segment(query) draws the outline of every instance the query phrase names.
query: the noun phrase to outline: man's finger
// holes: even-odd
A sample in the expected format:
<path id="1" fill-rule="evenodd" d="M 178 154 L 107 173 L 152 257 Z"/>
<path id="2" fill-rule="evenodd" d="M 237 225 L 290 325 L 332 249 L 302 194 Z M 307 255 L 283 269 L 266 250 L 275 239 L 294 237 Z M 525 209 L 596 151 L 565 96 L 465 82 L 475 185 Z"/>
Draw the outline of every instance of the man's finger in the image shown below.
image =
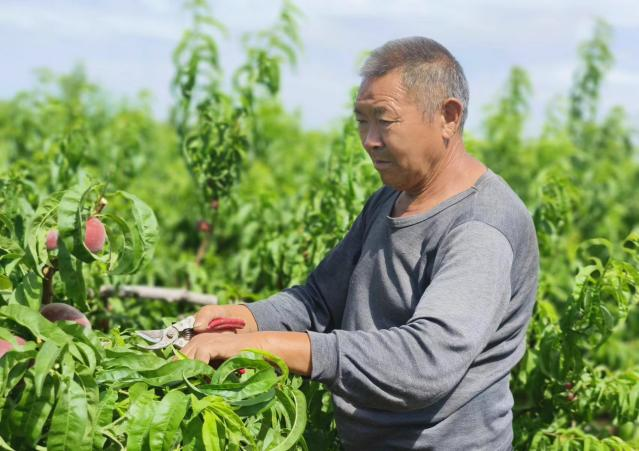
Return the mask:
<path id="1" fill-rule="evenodd" d="M 201 349 L 196 350 L 194 358 L 203 362 L 209 364 L 211 359 L 209 353 L 204 350 L 200 348 Z"/>
<path id="2" fill-rule="evenodd" d="M 191 359 L 193 358 L 193 347 L 190 342 L 189 344 L 188 344 L 180 350 L 186 356 Z"/>
<path id="3" fill-rule="evenodd" d="M 223 310 L 218 306 L 206 306 L 198 311 L 195 315 L 194 328 L 195 333 L 201 333 L 207 331 L 209 326 L 209 323 L 215 318 L 221 317 L 223 314 Z"/>

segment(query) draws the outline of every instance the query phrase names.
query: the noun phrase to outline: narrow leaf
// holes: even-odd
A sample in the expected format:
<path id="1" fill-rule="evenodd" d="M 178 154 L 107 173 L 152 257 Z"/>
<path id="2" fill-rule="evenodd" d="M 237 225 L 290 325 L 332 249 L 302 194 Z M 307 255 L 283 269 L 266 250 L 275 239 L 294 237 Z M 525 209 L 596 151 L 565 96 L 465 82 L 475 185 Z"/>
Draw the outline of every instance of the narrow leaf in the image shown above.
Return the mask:
<path id="1" fill-rule="evenodd" d="M 80 385 L 72 379 L 69 379 L 61 383 L 58 400 L 53 415 L 47 441 L 47 449 L 51 451 L 64 450 L 69 450 L 78 451 L 91 449 L 91 445 L 86 442 L 85 432 L 89 423 L 86 394 Z"/>
<path id="2" fill-rule="evenodd" d="M 187 411 L 188 401 L 188 396 L 178 391 L 171 391 L 159 402 L 154 415 L 149 434 L 149 444 L 151 451 L 160 450 L 167 451 L 172 449 L 181 423 L 185 416 Z"/>
<path id="3" fill-rule="evenodd" d="M 37 397 L 40 397 L 42 392 L 42 387 L 50 369 L 52 368 L 58 358 L 59 355 L 62 348 L 57 345 L 52 341 L 47 341 L 41 347 L 36 357 L 34 367 L 34 383 L 35 393 Z"/>

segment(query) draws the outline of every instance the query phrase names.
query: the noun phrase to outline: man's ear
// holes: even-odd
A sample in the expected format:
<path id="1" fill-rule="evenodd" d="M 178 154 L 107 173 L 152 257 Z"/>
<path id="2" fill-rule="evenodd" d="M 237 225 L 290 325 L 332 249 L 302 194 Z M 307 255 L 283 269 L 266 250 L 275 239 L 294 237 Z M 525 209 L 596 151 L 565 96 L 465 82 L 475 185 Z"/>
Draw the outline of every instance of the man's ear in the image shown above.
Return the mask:
<path id="1" fill-rule="evenodd" d="M 461 121 L 463 113 L 463 107 L 459 100 L 452 98 L 447 98 L 442 105 L 442 113 L 443 123 L 442 132 L 444 139 L 451 139 L 459 129 L 461 125 Z"/>

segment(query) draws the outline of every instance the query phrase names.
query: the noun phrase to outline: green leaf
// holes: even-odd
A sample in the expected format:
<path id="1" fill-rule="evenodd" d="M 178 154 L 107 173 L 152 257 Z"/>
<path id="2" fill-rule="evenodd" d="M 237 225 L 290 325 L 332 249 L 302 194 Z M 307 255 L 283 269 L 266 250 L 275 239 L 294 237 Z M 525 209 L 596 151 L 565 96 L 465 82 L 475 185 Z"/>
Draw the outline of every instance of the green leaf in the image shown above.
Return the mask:
<path id="1" fill-rule="evenodd" d="M 32 360 L 36 355 L 34 348 L 34 343 L 28 343 L 21 348 L 17 348 L 5 354 L 0 360 L 0 408 L 4 406 L 4 403 L 7 396 L 13 389 L 23 378 L 25 373 L 32 364 Z"/>
<path id="2" fill-rule="evenodd" d="M 5 340 L 9 342 L 14 346 L 18 344 L 17 341 L 17 337 L 12 331 L 5 327 L 0 326 L 0 339 Z"/>
<path id="3" fill-rule="evenodd" d="M 136 271 L 137 262 L 142 258 L 143 252 L 142 244 L 134 229 L 130 224 L 118 215 L 104 215 L 104 219 L 109 221 L 115 224 L 120 232 L 117 236 L 116 229 L 112 230 L 110 239 L 111 247 L 111 251 L 109 267 L 109 273 L 114 275 L 131 274 Z"/>
<path id="4" fill-rule="evenodd" d="M 21 437 L 21 442 L 30 447 L 34 447 L 39 441 L 43 433 L 43 429 L 56 401 L 56 385 L 52 378 L 48 378 L 40 389 L 40 394 L 35 394 L 34 384 L 30 378 L 25 378 L 25 387 L 22 398 L 12 413 L 13 430 L 17 432 L 16 437 Z"/>
<path id="5" fill-rule="evenodd" d="M 13 302 L 36 309 L 40 308 L 42 293 L 42 280 L 35 271 L 30 271 L 24 275 L 16 285 L 15 290 L 12 294 L 9 302 L 13 304 Z"/>
<path id="6" fill-rule="evenodd" d="M 61 329 L 41 315 L 40 313 L 21 305 L 13 304 L 6 306 L 0 307 L 0 316 L 11 320 L 25 327 L 35 336 L 44 340 L 52 340 L 56 345 L 62 346 L 70 342 L 70 337 L 64 333 Z"/>
<path id="7" fill-rule="evenodd" d="M 294 446 L 302 437 L 306 424 L 307 419 L 306 412 L 306 401 L 304 395 L 298 390 L 282 390 L 277 393 L 278 400 L 283 404 L 286 414 L 286 422 L 291 425 L 286 439 L 273 448 L 273 451 L 283 451 L 288 450 Z"/>
<path id="8" fill-rule="evenodd" d="M 4 274 L 0 274 L 0 291 L 11 291 L 13 287 L 13 285 L 10 278 Z"/>
<path id="9" fill-rule="evenodd" d="M 101 360 L 106 354 L 104 347 L 104 344 L 93 330 L 80 325 L 74 322 L 63 321 L 59 321 L 55 324 L 69 336 L 75 338 L 74 342 L 77 346 L 78 343 L 86 344 L 90 348 L 94 358 L 85 356 L 85 361 L 96 360 Z"/>
<path id="10" fill-rule="evenodd" d="M 34 367 L 34 383 L 35 393 L 37 397 L 40 397 L 42 392 L 42 387 L 50 369 L 51 369 L 57 360 L 60 353 L 63 348 L 57 345 L 52 341 L 47 341 L 41 347 L 36 357 Z"/>
<path id="11" fill-rule="evenodd" d="M 163 399 L 159 402 L 154 415 L 149 434 L 149 446 L 152 451 L 160 450 L 167 451 L 172 449 L 175 442 L 180 425 L 186 414 L 189 398 L 181 392 L 177 391 L 171 391 L 165 395 Z"/>
<path id="12" fill-rule="evenodd" d="M 80 356 L 80 362 L 86 366 L 89 374 L 93 375 L 97 365 L 97 360 L 96 355 L 92 347 L 83 342 L 75 341 L 70 345 L 70 349 L 74 356 L 75 357 Z M 82 326 L 73 324 L 72 327 L 82 328 Z"/>
<path id="13" fill-rule="evenodd" d="M 136 272 L 152 259 L 158 235 L 158 224 L 155 215 L 150 207 L 136 196 L 119 190 L 116 194 L 126 199 L 132 208 L 133 220 L 133 227 L 121 217 L 114 215 L 104 216 L 116 224 L 121 232 L 120 243 L 114 237 L 113 242 L 120 244 L 118 249 L 112 250 L 114 256 L 109 265 L 111 274 L 130 274 Z"/>
<path id="14" fill-rule="evenodd" d="M 260 370 L 272 368 L 268 362 L 259 357 L 256 358 L 255 355 L 249 355 L 242 353 L 229 359 L 224 362 L 219 366 L 211 380 L 211 384 L 216 385 L 223 384 L 226 379 L 240 369 L 245 368 Z"/>
<path id="15" fill-rule="evenodd" d="M 63 240 L 69 252 L 69 253 L 81 261 L 87 263 L 93 262 L 97 257 L 87 249 L 84 243 L 85 225 L 85 219 L 90 215 L 91 211 L 86 209 L 85 203 L 89 198 L 92 191 L 98 191 L 104 186 L 100 184 L 94 183 L 92 184 L 80 184 L 65 191 L 58 206 L 59 246 Z"/>
<path id="16" fill-rule="evenodd" d="M 47 449 L 51 451 L 64 450 L 91 450 L 92 443 L 88 442 L 86 432 L 90 427 L 90 420 L 88 414 L 86 393 L 80 385 L 74 380 L 70 378 L 62 381 L 61 380 L 57 403 L 52 418 L 47 441 Z"/>
<path id="17" fill-rule="evenodd" d="M 2 437 L 1 435 L 0 438 L 0 449 L 2 449 L 8 451 L 15 451 Z"/>
<path id="18" fill-rule="evenodd" d="M 103 434 L 103 428 L 110 424 L 113 420 L 113 412 L 114 412 L 118 395 L 113 389 L 107 389 L 101 393 L 101 397 L 94 416 L 93 435 L 93 449 L 103 449 L 106 438 Z"/>
<path id="19" fill-rule="evenodd" d="M 127 451 L 141 451 L 148 436 L 153 416 L 158 404 L 154 399 L 154 393 L 150 390 L 142 392 L 134 398 L 126 414 L 127 420 L 126 432 L 127 438 Z"/>
<path id="20" fill-rule="evenodd" d="M 204 447 L 202 436 L 203 422 L 199 416 L 194 416 L 189 421 L 182 425 L 182 439 L 183 451 L 198 451 L 203 449 Z"/>
<path id="21" fill-rule="evenodd" d="M 271 389 L 267 391 L 246 399 L 232 402 L 232 405 L 237 408 L 236 413 L 242 417 L 254 416 L 272 406 L 276 398 L 276 389 Z"/>
<path id="22" fill-rule="evenodd" d="M 34 215 L 29 222 L 26 234 L 29 253 L 34 262 L 35 268 L 42 277 L 41 272 L 49 258 L 46 248 L 46 237 L 49 231 L 56 228 L 56 214 L 60 200 L 65 192 L 60 191 L 53 194 L 40 203 Z"/>
<path id="23" fill-rule="evenodd" d="M 86 429 L 85 438 L 88 446 L 92 447 L 95 441 L 95 437 L 98 432 L 96 429 L 99 418 L 100 394 L 100 390 L 93 377 L 92 373 L 89 369 L 80 365 L 77 374 L 80 384 L 86 395 L 87 405 L 87 409 L 89 421 Z"/>
<path id="24" fill-rule="evenodd" d="M 135 270 L 136 271 L 152 259 L 158 235 L 158 225 L 157 220 L 153 211 L 149 206 L 136 196 L 126 192 L 120 191 L 119 193 L 133 204 L 133 213 L 137 230 L 143 246 L 143 253 Z"/>
<path id="25" fill-rule="evenodd" d="M 130 385 L 136 382 L 141 382 L 142 379 L 137 371 L 125 367 L 119 368 L 120 367 L 102 371 L 98 370 L 95 377 L 98 384 L 103 385 L 107 385 L 113 388 L 118 388 Z"/>
<path id="26" fill-rule="evenodd" d="M 206 451 L 221 451 L 222 449 L 218 432 L 218 417 L 210 411 L 204 411 L 203 415 L 202 438 L 204 445 Z"/>
<path id="27" fill-rule="evenodd" d="M 99 383 L 104 383 L 109 380 L 113 387 L 120 387 L 129 385 L 135 382 L 142 381 L 151 386 L 162 387 L 173 384 L 182 383 L 184 378 L 203 376 L 209 377 L 213 375 L 213 369 L 208 365 L 200 361 L 194 360 L 182 360 L 178 361 L 171 361 L 159 368 L 147 371 L 135 371 L 128 368 L 116 368 L 102 372 L 96 376 Z"/>
<path id="28" fill-rule="evenodd" d="M 255 448 L 254 440 L 250 432 L 244 425 L 241 419 L 222 399 L 215 397 L 210 397 L 207 410 L 215 413 L 224 427 L 222 430 L 227 440 L 225 445 L 225 449 L 234 450 L 239 450 L 243 443 L 248 444 L 250 448 Z"/>
<path id="29" fill-rule="evenodd" d="M 205 376 L 210 377 L 214 371 L 209 365 L 197 360 L 183 360 L 179 361 L 172 361 L 160 368 L 153 370 L 139 372 L 146 383 L 153 386 L 164 386 L 176 383 L 181 383 L 183 378 L 187 378 L 199 376 Z"/>
<path id="30" fill-rule="evenodd" d="M 231 390 L 219 388 L 214 385 L 198 386 L 199 391 L 211 395 L 221 396 L 228 402 L 235 405 L 237 403 L 238 406 L 245 405 L 251 405 L 251 402 L 241 403 L 241 401 L 268 393 L 278 382 L 278 378 L 273 368 L 269 366 L 268 368 L 259 370 L 240 385 L 239 389 Z M 265 401 L 263 399 L 257 399 L 253 402 L 257 403 Z"/>
<path id="31" fill-rule="evenodd" d="M 161 358 L 154 354 L 149 352 L 136 352 L 128 350 L 118 350 L 106 349 L 106 359 L 102 362 L 102 366 L 107 369 L 120 367 L 129 369 L 136 371 L 153 370 L 159 368 L 167 363 L 166 359 Z"/>
<path id="32" fill-rule="evenodd" d="M 83 264 L 81 260 L 73 258 L 67 249 L 65 241 L 60 240 L 58 247 L 58 267 L 60 276 L 65 287 L 66 294 L 80 310 L 87 311 L 88 307 L 86 300 L 87 294 L 82 270 Z"/>

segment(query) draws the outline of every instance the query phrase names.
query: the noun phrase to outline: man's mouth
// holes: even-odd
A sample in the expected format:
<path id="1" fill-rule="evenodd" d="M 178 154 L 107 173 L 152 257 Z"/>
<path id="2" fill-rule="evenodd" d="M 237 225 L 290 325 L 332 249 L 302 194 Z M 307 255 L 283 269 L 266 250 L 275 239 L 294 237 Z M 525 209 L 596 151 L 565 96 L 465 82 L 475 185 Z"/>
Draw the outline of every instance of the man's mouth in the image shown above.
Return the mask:
<path id="1" fill-rule="evenodd" d="M 385 160 L 375 159 L 374 161 L 374 165 L 377 169 L 384 168 L 385 168 L 391 164 L 390 161 Z"/>

